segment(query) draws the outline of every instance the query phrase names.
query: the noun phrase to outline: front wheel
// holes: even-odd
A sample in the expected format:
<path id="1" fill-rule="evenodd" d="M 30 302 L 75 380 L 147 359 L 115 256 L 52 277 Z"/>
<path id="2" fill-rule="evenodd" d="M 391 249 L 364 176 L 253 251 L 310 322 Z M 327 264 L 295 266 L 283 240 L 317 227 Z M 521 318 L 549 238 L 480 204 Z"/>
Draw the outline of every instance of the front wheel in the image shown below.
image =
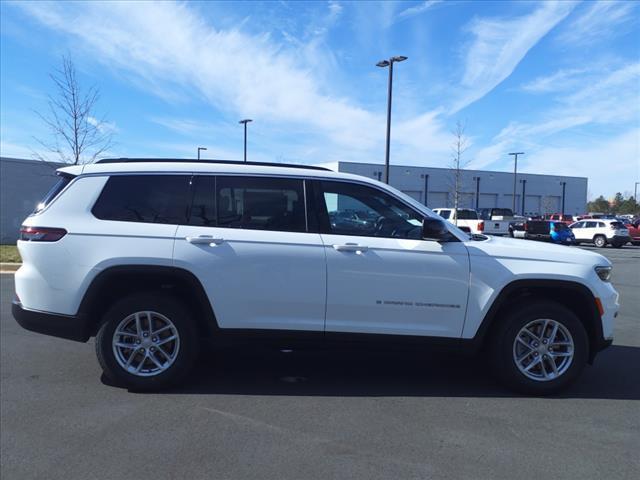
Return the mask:
<path id="1" fill-rule="evenodd" d="M 523 393 L 537 395 L 547 395 L 566 387 L 577 379 L 585 365 L 588 357 L 588 338 L 584 327 L 580 321 L 570 310 L 559 304 L 544 301 L 540 301 L 535 304 L 519 309 L 506 316 L 494 331 L 491 346 L 491 355 L 495 373 L 508 387 Z"/>
<path id="2" fill-rule="evenodd" d="M 96 337 L 96 351 L 98 360 L 106 376 L 115 383 L 135 390 L 146 391 L 163 389 L 176 383 L 184 378 L 195 362 L 199 345 L 196 328 L 186 307 L 177 299 L 150 293 L 133 294 L 113 304 L 103 317 L 103 323 Z"/>
<path id="3" fill-rule="evenodd" d="M 599 235 L 594 238 L 594 242 L 595 246 L 599 248 L 603 248 L 605 247 L 607 242 L 605 237 L 601 235 Z"/>

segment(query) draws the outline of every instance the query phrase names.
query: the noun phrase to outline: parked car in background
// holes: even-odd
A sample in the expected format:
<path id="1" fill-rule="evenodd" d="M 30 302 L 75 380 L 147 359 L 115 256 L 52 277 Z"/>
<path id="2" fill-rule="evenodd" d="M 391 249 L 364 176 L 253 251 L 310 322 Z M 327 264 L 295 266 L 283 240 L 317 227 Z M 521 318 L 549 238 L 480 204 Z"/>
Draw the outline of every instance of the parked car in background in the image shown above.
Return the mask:
<path id="1" fill-rule="evenodd" d="M 576 240 L 571 230 L 566 224 L 560 221 L 537 220 L 535 221 L 526 221 L 525 228 L 524 238 L 530 240 L 546 241 L 559 244 L 568 245 L 574 245 Z"/>
<path id="2" fill-rule="evenodd" d="M 576 238 L 576 243 L 591 243 L 600 248 L 604 247 L 608 244 L 618 248 L 631 241 L 629 231 L 619 220 L 603 219 L 588 219 L 574 223 L 570 227 Z"/>
<path id="3" fill-rule="evenodd" d="M 547 220 L 557 222 L 562 222 L 568 225 L 570 225 L 579 220 L 572 215 L 560 214 L 547 214 L 549 215 L 545 215 L 545 220 Z"/>
<path id="4" fill-rule="evenodd" d="M 479 218 L 478 213 L 473 209 L 460 208 L 456 210 L 455 208 L 435 208 L 433 211 L 444 219 L 462 229 L 468 233 L 479 234 L 484 233 L 485 226 L 485 222 Z"/>
<path id="5" fill-rule="evenodd" d="M 512 210 L 507 208 L 483 208 L 478 210 L 478 217 L 485 221 L 483 234 L 498 235 L 507 235 L 510 233 L 509 228 L 511 222 L 512 222 L 514 215 Z"/>
<path id="6" fill-rule="evenodd" d="M 620 220 L 628 231 L 631 238 L 631 243 L 634 245 L 640 245 L 640 220 L 637 220 L 635 223 L 627 218 L 621 218 Z"/>
<path id="7" fill-rule="evenodd" d="M 509 224 L 509 231 L 508 229 L 509 235 L 513 238 L 524 238 L 525 230 L 525 225 L 527 221 L 532 219 L 525 217 L 516 215 L 513 220 Z"/>

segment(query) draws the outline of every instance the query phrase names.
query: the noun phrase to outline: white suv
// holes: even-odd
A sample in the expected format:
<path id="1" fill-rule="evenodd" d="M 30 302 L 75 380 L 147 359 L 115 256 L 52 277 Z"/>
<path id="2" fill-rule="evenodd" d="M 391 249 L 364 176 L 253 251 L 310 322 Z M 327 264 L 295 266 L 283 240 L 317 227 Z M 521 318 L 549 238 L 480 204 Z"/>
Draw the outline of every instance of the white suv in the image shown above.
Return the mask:
<path id="1" fill-rule="evenodd" d="M 631 241 L 629 232 L 622 222 L 614 219 L 586 219 L 571 224 L 570 227 L 575 237 L 577 243 L 591 243 L 600 248 L 604 247 L 609 244 L 616 248 L 620 248 L 625 244 Z"/>
<path id="2" fill-rule="evenodd" d="M 336 173 L 319 168 L 243 163 L 120 159 L 59 169 L 60 181 L 24 223 L 18 245 L 24 263 L 15 276 L 14 318 L 26 329 L 84 342 L 94 335 L 98 359 L 106 375 L 116 382 L 136 390 L 159 389 L 183 379 L 197 360 L 203 338 L 209 347 L 223 342 L 283 340 L 289 346 L 300 340 L 383 347 L 399 344 L 423 348 L 433 343 L 484 354 L 492 363 L 498 376 L 514 389 L 535 394 L 550 393 L 572 382 L 597 353 L 611 343 L 619 296 L 610 283 L 611 263 L 596 253 L 546 244 L 465 234 L 416 201 L 389 186 L 363 177 Z"/>

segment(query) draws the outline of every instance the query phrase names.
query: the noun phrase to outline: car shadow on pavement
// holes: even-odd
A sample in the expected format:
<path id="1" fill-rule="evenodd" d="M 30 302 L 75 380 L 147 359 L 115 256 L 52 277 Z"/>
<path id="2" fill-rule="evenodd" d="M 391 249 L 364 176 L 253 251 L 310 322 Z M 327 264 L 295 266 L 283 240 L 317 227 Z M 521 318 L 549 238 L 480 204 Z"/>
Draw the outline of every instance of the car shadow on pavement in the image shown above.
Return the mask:
<path id="1" fill-rule="evenodd" d="M 288 353 L 272 350 L 263 352 L 253 351 L 220 351 L 202 356 L 198 367 L 184 384 L 165 393 L 169 394 L 206 394 L 321 396 L 360 396 L 365 397 L 388 396 L 460 397 L 515 397 L 519 396 L 501 386 L 490 374 L 482 357 L 461 356 L 450 353 L 368 352 L 364 351 L 295 351 Z M 613 346 L 599 354 L 593 366 L 587 366 L 576 383 L 553 398 L 640 400 L 640 347 Z"/>

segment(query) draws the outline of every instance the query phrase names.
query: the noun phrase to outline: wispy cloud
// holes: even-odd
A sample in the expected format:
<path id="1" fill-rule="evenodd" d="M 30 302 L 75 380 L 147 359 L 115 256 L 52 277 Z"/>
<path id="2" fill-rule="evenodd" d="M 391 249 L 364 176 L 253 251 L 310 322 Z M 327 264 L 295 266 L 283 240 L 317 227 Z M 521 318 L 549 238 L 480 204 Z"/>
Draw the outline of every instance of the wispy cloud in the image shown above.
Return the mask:
<path id="1" fill-rule="evenodd" d="M 545 2 L 529 15 L 512 18 L 475 18 L 467 28 L 474 38 L 466 52 L 465 68 L 461 84 L 462 92 L 454 103 L 450 113 L 455 113 L 483 97 L 503 81 L 508 78 L 527 53 L 533 47 L 552 29 L 569 14 L 576 4 L 570 2 Z"/>
<path id="2" fill-rule="evenodd" d="M 604 37 L 612 36 L 621 33 L 621 27 L 635 20 L 637 22 L 638 4 L 632 1 L 602 1 L 585 2 L 575 19 L 569 23 L 557 39 L 562 43 L 583 44 L 589 44 L 602 39 Z"/>
<path id="3" fill-rule="evenodd" d="M 372 161 L 371 151 L 381 156 L 384 135 L 384 113 L 370 111 L 345 98 L 332 95 L 317 71 L 306 67 L 300 60 L 305 55 L 314 55 L 313 41 L 341 17 L 342 6 L 335 2 L 329 3 L 326 17 L 321 20 L 315 37 L 296 47 L 276 43 L 270 35 L 251 35 L 238 30 L 219 30 L 209 24 L 187 4 L 170 2 L 150 3 L 44 3 L 33 2 L 20 4 L 22 9 L 47 27 L 69 36 L 86 53 L 132 80 L 139 87 L 148 83 L 154 93 L 167 91 L 177 96 L 185 95 L 199 100 L 203 99 L 227 117 L 250 115 L 262 122 L 310 136 L 324 145 L 322 155 L 329 155 L 332 148 L 338 157 L 348 147 L 350 153 Z M 394 142 L 400 147 L 412 149 L 424 146 L 431 152 L 448 137 L 437 116 L 427 115 L 419 120 L 430 133 L 424 142 L 403 133 L 412 123 L 401 118 L 394 122 Z M 175 121 L 170 124 L 165 121 L 165 126 L 184 133 L 197 131 L 197 125 Z M 436 141 L 437 132 L 442 132 L 442 140 Z"/>
<path id="4" fill-rule="evenodd" d="M 397 16 L 397 20 L 401 20 L 413 17 L 421 14 L 428 10 L 438 3 L 442 3 L 443 0 L 425 0 L 413 6 L 401 11 Z"/>
<path id="5" fill-rule="evenodd" d="M 535 79 L 521 86 L 522 90 L 529 93 L 537 93 L 535 94 L 563 91 L 569 90 L 575 86 L 576 82 L 580 81 L 580 77 L 590 69 L 585 68 L 575 68 L 571 69 L 562 69 L 550 75 L 542 76 Z"/>

